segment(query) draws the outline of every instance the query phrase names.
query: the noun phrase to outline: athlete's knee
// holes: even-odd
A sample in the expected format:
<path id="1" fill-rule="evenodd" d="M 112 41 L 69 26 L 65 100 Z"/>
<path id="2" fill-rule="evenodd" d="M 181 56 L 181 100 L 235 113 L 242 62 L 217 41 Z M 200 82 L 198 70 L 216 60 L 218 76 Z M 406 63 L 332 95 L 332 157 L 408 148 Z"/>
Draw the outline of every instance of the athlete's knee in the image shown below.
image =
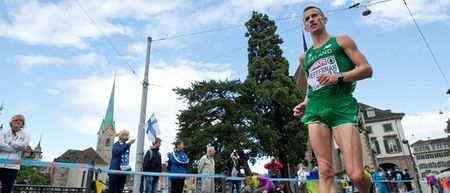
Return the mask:
<path id="1" fill-rule="evenodd" d="M 352 171 L 348 173 L 349 178 L 353 181 L 356 182 L 356 183 L 365 181 L 367 177 L 364 172 L 362 168 L 361 170 L 352 170 Z"/>
<path id="2" fill-rule="evenodd" d="M 335 174 L 335 172 L 332 165 L 327 161 L 323 162 L 324 163 L 319 162 L 319 173 L 321 178 L 334 178 Z"/>

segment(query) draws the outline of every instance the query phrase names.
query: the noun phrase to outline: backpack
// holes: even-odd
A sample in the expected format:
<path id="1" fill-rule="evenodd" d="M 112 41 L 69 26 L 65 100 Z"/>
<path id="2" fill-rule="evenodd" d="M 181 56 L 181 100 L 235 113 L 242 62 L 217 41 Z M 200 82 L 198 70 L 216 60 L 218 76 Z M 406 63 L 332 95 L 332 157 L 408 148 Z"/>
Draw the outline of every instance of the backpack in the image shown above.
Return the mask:
<path id="1" fill-rule="evenodd" d="M 169 160 L 168 158 L 168 163 L 166 167 L 167 167 L 167 171 L 170 172 L 171 172 L 172 163 L 171 162 L 170 155 L 168 156 Z"/>

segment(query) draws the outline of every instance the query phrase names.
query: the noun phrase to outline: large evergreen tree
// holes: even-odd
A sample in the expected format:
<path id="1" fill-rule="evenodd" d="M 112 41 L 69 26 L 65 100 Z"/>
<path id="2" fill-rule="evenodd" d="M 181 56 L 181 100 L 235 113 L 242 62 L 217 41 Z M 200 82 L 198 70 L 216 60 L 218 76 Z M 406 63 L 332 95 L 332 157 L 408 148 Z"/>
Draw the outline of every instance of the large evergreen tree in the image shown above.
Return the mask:
<path id="1" fill-rule="evenodd" d="M 245 36 L 248 37 L 248 76 L 244 83 L 237 80 L 229 81 L 205 81 L 193 83 L 191 87 L 185 89 L 179 88 L 173 89 L 188 105 L 187 110 L 182 110 L 178 116 L 178 125 L 180 129 L 176 136 L 185 142 L 185 150 L 191 160 L 194 160 L 194 171 L 200 157 L 205 154 L 206 146 L 211 145 L 217 149 L 216 159 L 216 172 L 222 172 L 225 168 L 225 164 L 233 150 L 237 150 L 244 162 L 248 160 L 253 163 L 262 156 L 275 155 L 286 166 L 282 174 L 287 177 L 287 166 L 293 167 L 302 161 L 307 147 L 307 131 L 305 126 L 301 124 L 299 119 L 294 117 L 291 109 L 302 100 L 300 91 L 293 79 L 288 74 L 289 63 L 282 55 L 280 47 L 282 40 L 276 33 L 276 24 L 265 15 L 254 12 L 251 19 L 246 23 L 248 31 Z M 251 174 L 247 166 L 246 175 Z"/>
<path id="2" fill-rule="evenodd" d="M 178 124 L 181 130 L 177 133 L 177 137 L 183 140 L 185 144 L 185 150 L 191 160 L 199 160 L 206 152 L 207 145 L 215 146 L 217 153 L 215 157 L 216 163 L 216 172 L 220 172 L 225 170 L 225 164 L 233 150 L 238 150 L 238 152 L 244 160 L 251 158 L 257 157 L 257 151 L 252 151 L 243 153 L 243 149 L 258 149 L 257 145 L 252 142 L 251 135 L 248 131 L 247 127 L 250 123 L 247 122 L 245 113 L 246 105 L 240 102 L 241 83 L 237 80 L 231 81 L 220 81 L 210 80 L 212 81 L 194 82 L 190 88 L 184 89 L 178 88 L 174 90 L 180 97 L 186 101 L 188 105 L 188 109 L 182 110 L 178 117 Z M 250 173 L 247 166 L 246 174 Z M 195 169 L 196 163 L 193 164 Z"/>
<path id="3" fill-rule="evenodd" d="M 252 17 L 246 24 L 247 30 L 246 37 L 248 37 L 248 75 L 244 85 L 244 95 L 253 106 L 252 112 L 255 114 L 250 117 L 253 123 L 252 128 L 255 132 L 256 138 L 266 154 L 278 157 L 280 162 L 287 166 L 293 166 L 301 162 L 304 157 L 307 145 L 307 131 L 305 126 L 301 124 L 299 119 L 295 118 L 292 111 L 293 107 L 299 103 L 302 99 L 301 93 L 293 78 L 288 74 L 289 64 L 287 60 L 282 56 L 283 52 L 279 46 L 284 42 L 276 33 L 277 28 L 274 21 L 264 14 L 253 12 Z M 287 167 L 284 168 L 283 176 L 287 176 Z"/>

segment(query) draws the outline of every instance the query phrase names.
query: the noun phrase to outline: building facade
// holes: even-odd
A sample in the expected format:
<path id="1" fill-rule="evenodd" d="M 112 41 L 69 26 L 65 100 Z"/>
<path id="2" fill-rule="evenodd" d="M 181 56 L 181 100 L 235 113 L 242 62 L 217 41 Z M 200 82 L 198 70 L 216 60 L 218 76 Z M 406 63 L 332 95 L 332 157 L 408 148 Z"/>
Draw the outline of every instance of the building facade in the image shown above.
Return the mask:
<path id="1" fill-rule="evenodd" d="M 419 171 L 420 176 L 424 177 L 430 172 L 437 174 L 441 173 L 444 169 L 450 168 L 450 141 L 448 137 L 442 138 L 425 140 L 421 140 L 414 142 L 411 146 Z"/>
<path id="2" fill-rule="evenodd" d="M 405 114 L 403 113 L 394 113 L 389 110 L 383 110 L 361 103 L 360 102 L 361 111 L 364 117 L 366 130 L 367 130 L 370 146 L 374 153 L 377 161 L 377 165 L 388 171 L 397 168 L 401 170 L 408 169 L 413 175 L 414 169 L 407 145 L 402 143 L 402 139 L 406 139 L 401 121 Z"/>
<path id="3" fill-rule="evenodd" d="M 87 179 L 87 169 L 83 168 L 50 168 L 50 173 L 52 177 L 51 180 L 51 186 L 77 187 L 85 187 Z M 60 156 L 54 160 L 54 162 L 73 163 L 88 164 L 94 161 L 97 168 L 104 169 L 108 168 L 108 163 L 91 147 L 84 150 L 71 150 L 73 149 L 68 150 Z M 105 181 L 107 177 L 103 176 L 99 176 L 100 180 Z"/>

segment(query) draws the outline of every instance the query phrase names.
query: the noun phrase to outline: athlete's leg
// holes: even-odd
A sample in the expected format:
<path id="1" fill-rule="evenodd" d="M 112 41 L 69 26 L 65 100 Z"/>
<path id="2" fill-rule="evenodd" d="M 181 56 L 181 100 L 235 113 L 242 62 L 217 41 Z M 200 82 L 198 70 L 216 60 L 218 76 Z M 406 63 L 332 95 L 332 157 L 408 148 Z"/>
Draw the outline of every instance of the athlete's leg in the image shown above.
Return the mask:
<path id="1" fill-rule="evenodd" d="M 371 184 L 363 169 L 362 149 L 361 144 L 360 136 L 357 128 L 355 125 L 347 124 L 333 129 L 333 134 L 334 138 L 342 153 L 344 157 L 345 167 L 347 174 L 352 181 L 356 186 L 361 193 L 367 193 L 369 190 Z"/>
<path id="2" fill-rule="evenodd" d="M 336 187 L 334 181 L 335 173 L 333 168 L 332 149 L 332 134 L 330 128 L 321 124 L 313 123 L 308 125 L 310 143 L 316 157 L 319 169 L 319 175 L 320 179 L 319 184 L 319 193 L 336 193 Z"/>

